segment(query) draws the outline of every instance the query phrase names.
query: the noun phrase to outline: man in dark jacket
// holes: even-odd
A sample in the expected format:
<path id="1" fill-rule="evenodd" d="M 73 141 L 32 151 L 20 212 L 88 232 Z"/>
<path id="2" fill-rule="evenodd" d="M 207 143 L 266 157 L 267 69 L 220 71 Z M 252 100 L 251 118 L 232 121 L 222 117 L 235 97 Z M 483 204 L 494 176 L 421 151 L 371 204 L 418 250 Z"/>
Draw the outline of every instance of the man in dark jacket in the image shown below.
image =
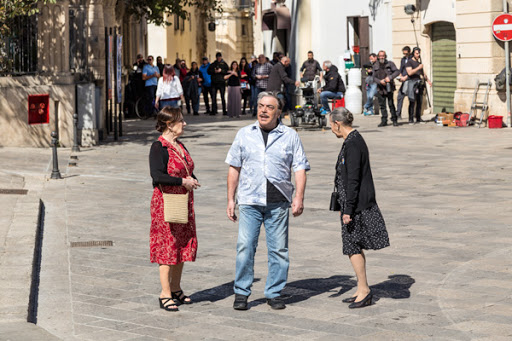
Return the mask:
<path id="1" fill-rule="evenodd" d="M 297 81 L 295 81 L 288 76 L 285 70 L 286 67 L 290 65 L 290 60 L 287 56 L 283 56 L 280 61 L 273 66 L 269 75 L 267 87 L 266 91 L 273 91 L 280 92 L 282 85 L 291 84 L 295 84 L 295 86 L 299 86 L 301 84 Z"/>
<path id="2" fill-rule="evenodd" d="M 393 93 L 395 90 L 394 79 L 401 73 L 393 62 L 386 59 L 387 55 L 382 49 L 378 54 L 378 61 L 373 66 L 373 74 L 374 80 L 377 84 L 377 96 L 381 112 L 381 122 L 378 126 L 380 127 L 387 126 L 387 121 L 388 115 L 386 105 L 386 98 L 388 103 L 391 114 L 391 121 L 393 122 L 393 126 L 398 126 L 396 112 L 393 100 Z"/>
<path id="3" fill-rule="evenodd" d="M 397 95 L 397 115 L 400 120 L 401 118 L 401 113 L 403 104 L 403 100 L 407 95 L 408 94 L 404 94 L 404 84 L 407 79 L 408 79 L 408 75 L 406 69 L 406 65 L 408 61 L 410 58 L 410 54 L 411 50 L 409 46 L 405 46 L 402 50 L 403 54 L 400 65 L 400 74 L 399 79 L 402 84 L 401 85 Z"/>
<path id="4" fill-rule="evenodd" d="M 227 64 L 222 58 L 222 54 L 220 52 L 216 52 L 216 59 L 208 68 L 207 72 L 211 77 L 211 81 L 213 90 L 212 99 L 212 115 L 217 115 L 217 100 L 216 102 L 217 91 L 220 91 L 220 93 L 222 104 L 223 115 L 227 115 L 226 107 L 225 94 L 226 82 L 224 76 L 228 74 L 229 68 Z"/>
<path id="5" fill-rule="evenodd" d="M 320 75 L 320 77 L 322 77 L 322 69 L 320 66 L 319 62 L 314 59 L 314 56 L 312 51 L 308 51 L 308 58 L 302 65 L 300 69 L 300 73 L 301 73 L 300 77 L 302 82 L 312 81 L 314 80 L 316 75 Z"/>
<path id="6" fill-rule="evenodd" d="M 323 63 L 323 69 L 325 72 L 324 80 L 325 78 L 325 84 L 322 88 L 318 89 L 323 109 L 323 111 L 327 113 L 331 111 L 328 104 L 328 99 L 339 99 L 343 98 L 345 90 L 345 86 L 341 76 L 338 72 L 338 68 L 334 65 L 332 65 L 331 61 L 328 60 Z"/>

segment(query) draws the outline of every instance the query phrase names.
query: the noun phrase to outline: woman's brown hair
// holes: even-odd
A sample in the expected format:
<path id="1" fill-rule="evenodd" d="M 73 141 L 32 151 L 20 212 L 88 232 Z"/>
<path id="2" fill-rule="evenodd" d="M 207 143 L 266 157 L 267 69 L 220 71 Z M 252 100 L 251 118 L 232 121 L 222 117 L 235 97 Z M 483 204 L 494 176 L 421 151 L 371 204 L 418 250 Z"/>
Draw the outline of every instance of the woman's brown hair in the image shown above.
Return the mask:
<path id="1" fill-rule="evenodd" d="M 158 114 L 157 117 L 156 130 L 161 133 L 162 133 L 166 130 L 169 123 L 173 124 L 182 120 L 183 116 L 180 108 L 174 108 L 169 106 L 165 106 Z"/>

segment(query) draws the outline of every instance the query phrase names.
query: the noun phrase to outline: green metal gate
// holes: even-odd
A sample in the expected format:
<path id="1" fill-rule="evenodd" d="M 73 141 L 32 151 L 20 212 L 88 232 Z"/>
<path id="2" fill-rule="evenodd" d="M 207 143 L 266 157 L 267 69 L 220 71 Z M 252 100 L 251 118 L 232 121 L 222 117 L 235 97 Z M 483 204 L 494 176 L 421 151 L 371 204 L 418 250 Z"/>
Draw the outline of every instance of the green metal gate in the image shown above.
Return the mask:
<path id="1" fill-rule="evenodd" d="M 456 49 L 456 37 L 454 25 L 448 22 L 440 22 L 432 24 L 432 39 L 433 91 L 433 99 L 434 113 L 440 113 L 444 107 L 447 112 L 453 112 L 454 108 L 454 94 L 457 84 Z"/>

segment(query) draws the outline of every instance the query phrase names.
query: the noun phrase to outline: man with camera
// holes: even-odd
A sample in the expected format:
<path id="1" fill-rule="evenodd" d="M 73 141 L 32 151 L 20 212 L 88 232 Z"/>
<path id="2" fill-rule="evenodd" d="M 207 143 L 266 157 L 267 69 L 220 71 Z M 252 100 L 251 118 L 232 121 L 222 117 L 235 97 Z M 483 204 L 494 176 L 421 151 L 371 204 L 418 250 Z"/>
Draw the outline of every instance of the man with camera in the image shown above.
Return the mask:
<path id="1" fill-rule="evenodd" d="M 372 71 L 374 80 L 377 84 L 377 93 L 376 95 L 378 100 L 381 113 L 381 122 L 377 127 L 382 127 L 387 126 L 387 122 L 388 114 L 387 112 L 386 99 L 391 113 L 391 120 L 394 126 L 398 126 L 396 112 L 393 100 L 393 93 L 395 90 L 394 80 L 400 73 L 395 64 L 391 61 L 386 60 L 387 56 L 385 51 L 381 50 L 378 54 L 378 61 L 373 65 L 373 69 Z"/>
<path id="2" fill-rule="evenodd" d="M 399 79 L 402 84 L 399 89 L 397 96 L 397 115 L 400 120 L 402 118 L 401 113 L 403 105 L 403 100 L 407 95 L 404 90 L 406 88 L 405 83 L 408 79 L 408 75 L 406 69 L 406 65 L 410 58 L 410 54 L 411 50 L 409 46 L 404 46 L 402 50 L 403 54 L 400 64 L 400 74 Z"/>
<path id="3" fill-rule="evenodd" d="M 212 86 L 213 90 L 212 95 L 212 111 L 211 115 L 217 115 L 217 101 L 216 99 L 218 90 L 220 93 L 222 105 L 223 115 L 227 115 L 226 106 L 225 96 L 226 86 L 226 82 L 224 78 L 228 73 L 229 68 L 226 62 L 224 61 L 220 52 L 216 52 L 216 60 L 208 66 L 207 72 L 211 77 Z"/>

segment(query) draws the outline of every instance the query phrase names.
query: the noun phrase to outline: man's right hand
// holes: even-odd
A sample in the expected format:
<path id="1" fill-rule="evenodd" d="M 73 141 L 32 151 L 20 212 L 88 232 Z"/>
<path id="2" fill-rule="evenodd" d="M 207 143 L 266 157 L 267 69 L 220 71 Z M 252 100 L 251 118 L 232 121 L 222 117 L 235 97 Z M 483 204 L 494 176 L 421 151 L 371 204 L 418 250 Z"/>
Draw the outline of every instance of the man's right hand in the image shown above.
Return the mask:
<path id="1" fill-rule="evenodd" d="M 227 205 L 227 209 L 226 212 L 228 217 L 232 222 L 236 222 L 237 221 L 237 217 L 235 213 L 235 207 L 236 205 L 234 200 L 229 200 Z"/>
<path id="2" fill-rule="evenodd" d="M 299 87 L 300 86 L 300 82 L 298 81 L 296 81 L 295 84 L 296 87 Z"/>

